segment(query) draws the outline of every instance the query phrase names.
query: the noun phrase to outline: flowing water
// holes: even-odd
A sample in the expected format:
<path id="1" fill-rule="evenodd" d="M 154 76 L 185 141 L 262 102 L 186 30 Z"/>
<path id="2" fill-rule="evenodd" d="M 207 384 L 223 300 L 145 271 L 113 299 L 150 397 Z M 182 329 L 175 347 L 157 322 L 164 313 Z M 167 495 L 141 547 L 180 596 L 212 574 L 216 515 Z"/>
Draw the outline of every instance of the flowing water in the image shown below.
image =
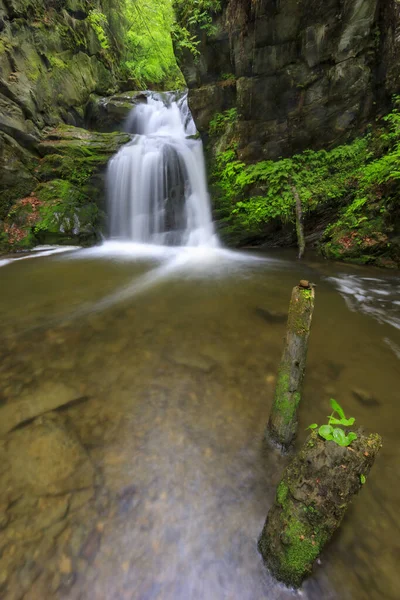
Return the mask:
<path id="1" fill-rule="evenodd" d="M 135 135 L 131 143 L 124 146 L 110 162 L 108 172 L 110 228 L 111 237 L 145 243 L 184 245 L 194 246 L 218 244 L 213 228 L 205 171 L 202 142 L 196 138 L 196 128 L 187 104 L 187 95 L 166 93 L 162 95 L 153 92 L 148 95 L 145 102 L 133 108 L 124 129 Z"/>
<path id="2" fill-rule="evenodd" d="M 384 446 L 367 482 L 351 507 L 342 526 L 300 594 L 306 600 L 397 600 L 399 588 L 400 426 L 398 396 L 400 362 L 396 349 L 400 348 L 399 275 L 312 260 L 299 264 L 292 254 L 251 255 L 206 248 L 180 249 L 109 243 L 101 247 L 13 262 L 1 268 L 1 411 L 25 400 L 38 406 L 50 396 L 73 402 L 52 413 L 57 426 L 79 440 L 86 472 L 76 477 L 68 471 L 68 461 L 76 466 L 76 451 L 42 430 L 47 424 L 26 423 L 6 435 L 0 447 L 0 596 L 6 600 L 66 598 L 70 599 L 195 600 L 284 600 L 297 595 L 272 581 L 262 564 L 256 542 L 287 459 L 264 446 L 262 436 L 271 405 L 285 327 L 284 321 L 292 286 L 302 277 L 317 283 L 315 309 L 300 418 L 300 445 L 308 423 L 325 421 L 330 397 L 335 397 L 360 424 L 383 435 Z M 45 473 L 31 457 L 40 457 Z"/>
<path id="3" fill-rule="evenodd" d="M 99 247 L 82 250 L 41 248 L 34 254 L 2 261 L 0 272 L 0 597 L 5 600 L 284 600 L 299 597 L 309 600 L 396 600 L 399 596 L 400 527 L 398 513 L 400 502 L 399 392 L 400 340 L 399 274 L 324 262 L 314 257 L 299 263 L 292 252 L 261 254 L 232 252 L 218 247 L 211 221 L 200 141 L 192 140 L 193 126 L 185 98 L 152 96 L 132 114 L 127 125 L 137 136 L 110 161 L 111 240 Z M 303 442 L 310 422 L 325 422 L 331 396 L 337 399 L 358 423 L 383 435 L 384 445 L 371 474 L 309 580 L 298 593 L 276 583 L 265 569 L 257 550 L 257 540 L 287 460 L 262 442 L 271 405 L 285 329 L 286 313 L 292 287 L 303 277 L 318 285 L 300 419 L 298 446 Z"/>

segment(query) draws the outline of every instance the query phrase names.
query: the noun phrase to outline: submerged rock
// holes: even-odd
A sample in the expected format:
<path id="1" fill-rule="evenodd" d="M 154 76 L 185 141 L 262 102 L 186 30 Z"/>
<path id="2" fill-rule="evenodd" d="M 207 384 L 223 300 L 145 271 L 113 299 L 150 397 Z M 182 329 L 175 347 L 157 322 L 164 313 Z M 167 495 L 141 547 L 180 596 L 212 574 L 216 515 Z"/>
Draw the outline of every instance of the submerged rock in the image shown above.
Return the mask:
<path id="1" fill-rule="evenodd" d="M 375 406 L 379 406 L 380 402 L 371 394 L 365 390 L 359 388 L 355 388 L 351 391 L 353 396 L 361 405 L 369 407 Z"/>
<path id="2" fill-rule="evenodd" d="M 257 307 L 255 310 L 256 314 L 269 324 L 275 324 L 286 323 L 288 316 L 287 314 L 274 311 L 270 311 L 261 307 Z"/>
<path id="3" fill-rule="evenodd" d="M 8 457 L 11 469 L 11 477 L 16 486 L 23 488 L 28 487 L 35 495 L 56 495 L 87 488 L 93 484 L 94 478 L 94 469 L 84 448 L 75 433 L 67 427 L 59 416 L 52 414 L 37 419 L 27 427 L 14 432 L 9 436 L 7 445 Z"/>
<path id="4" fill-rule="evenodd" d="M 8 403 L 0 407 L 0 437 L 24 423 L 52 410 L 65 406 L 78 400 L 80 396 L 76 389 L 61 382 L 46 381 L 40 386 L 33 390 L 29 390 L 17 401 Z"/>
<path id="5" fill-rule="evenodd" d="M 197 369 L 206 373 L 211 371 L 216 365 L 215 361 L 213 359 L 202 354 L 194 354 L 177 349 L 170 356 L 170 360 L 176 364 L 182 366 Z"/>

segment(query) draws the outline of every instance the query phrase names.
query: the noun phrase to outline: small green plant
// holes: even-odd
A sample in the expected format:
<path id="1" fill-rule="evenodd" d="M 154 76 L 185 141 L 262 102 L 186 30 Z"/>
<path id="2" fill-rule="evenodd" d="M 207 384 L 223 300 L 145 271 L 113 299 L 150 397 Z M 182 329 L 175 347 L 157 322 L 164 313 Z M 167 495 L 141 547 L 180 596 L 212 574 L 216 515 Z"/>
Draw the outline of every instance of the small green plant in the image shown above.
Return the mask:
<path id="1" fill-rule="evenodd" d="M 324 439 L 328 441 L 333 441 L 340 446 L 349 446 L 358 436 L 353 432 L 347 433 L 340 427 L 337 426 L 350 427 L 356 422 L 354 417 L 347 419 L 343 410 L 337 401 L 331 398 L 330 403 L 333 410 L 332 414 L 328 418 L 328 424 L 320 426 L 314 423 L 309 426 L 308 429 L 318 429 L 318 434 Z"/>
<path id="2" fill-rule="evenodd" d="M 107 28 L 109 27 L 108 22 L 107 16 L 96 9 L 94 9 L 89 12 L 88 19 L 89 22 L 95 32 L 101 47 L 104 50 L 108 50 L 110 47 L 110 42 L 108 37 Z"/>
<path id="3" fill-rule="evenodd" d="M 360 477 L 360 481 L 363 486 L 366 482 L 366 478 L 364 474 L 361 474 Z"/>
<path id="4" fill-rule="evenodd" d="M 236 108 L 232 108 L 227 110 L 222 113 L 216 113 L 213 118 L 210 122 L 209 127 L 209 131 L 211 135 L 221 134 L 229 124 L 232 124 L 236 122 L 238 118 L 238 113 Z"/>

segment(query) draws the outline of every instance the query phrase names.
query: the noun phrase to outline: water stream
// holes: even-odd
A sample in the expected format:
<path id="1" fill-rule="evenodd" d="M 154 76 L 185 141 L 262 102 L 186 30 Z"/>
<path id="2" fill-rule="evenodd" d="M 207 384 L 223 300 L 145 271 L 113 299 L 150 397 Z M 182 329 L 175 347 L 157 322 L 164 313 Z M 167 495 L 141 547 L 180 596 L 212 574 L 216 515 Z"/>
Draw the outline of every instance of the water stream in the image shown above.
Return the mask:
<path id="1" fill-rule="evenodd" d="M 131 125 L 139 136 L 117 155 L 110 166 L 110 177 L 120 181 L 110 231 L 115 238 L 98 247 L 53 254 L 45 247 L 31 260 L 10 260 L 0 268 L 0 429 L 11 419 L 20 424 L 0 440 L 0 597 L 5 600 L 290 600 L 397 600 L 399 596 L 400 525 L 397 511 L 400 504 L 400 426 L 399 413 L 400 337 L 399 274 L 326 262 L 312 255 L 299 264 L 293 251 L 262 253 L 232 252 L 217 246 L 210 218 L 197 142 L 186 138 L 191 121 L 173 101 L 168 109 L 155 98 L 133 115 Z M 316 300 L 300 419 L 298 446 L 304 441 L 308 424 L 325 421 L 331 396 L 337 399 L 357 422 L 383 436 L 384 446 L 372 472 L 314 573 L 298 593 L 277 584 L 263 567 L 256 543 L 287 460 L 262 442 L 272 401 L 291 290 L 301 277 L 316 283 Z M 182 174 L 173 228 L 166 219 L 171 163 L 164 163 L 164 179 L 150 190 L 142 176 L 168 155 L 171 147 Z M 55 409 L 33 422 L 20 418 L 23 412 L 50 405 Z M 142 115 L 146 111 L 157 120 L 157 134 L 144 135 Z M 174 137 L 170 131 L 172 117 L 188 128 Z M 137 165 L 135 182 L 125 176 L 133 159 Z M 168 135 L 160 134 L 160 123 L 166 118 Z M 151 224 L 150 205 L 159 212 Z M 140 229 L 135 229 L 136 217 L 142 215 Z M 137 190 L 146 189 L 146 204 Z M 190 169 L 196 161 L 197 175 Z"/>
<path id="2" fill-rule="evenodd" d="M 202 142 L 196 138 L 196 128 L 187 104 L 187 95 L 149 93 L 146 102 L 133 108 L 125 127 L 128 132 L 134 134 L 133 142 L 124 146 L 110 162 L 108 170 L 108 179 L 111 237 L 145 243 L 189 246 L 208 245 L 215 246 L 217 242 L 212 223 L 209 197 L 207 187 Z"/>

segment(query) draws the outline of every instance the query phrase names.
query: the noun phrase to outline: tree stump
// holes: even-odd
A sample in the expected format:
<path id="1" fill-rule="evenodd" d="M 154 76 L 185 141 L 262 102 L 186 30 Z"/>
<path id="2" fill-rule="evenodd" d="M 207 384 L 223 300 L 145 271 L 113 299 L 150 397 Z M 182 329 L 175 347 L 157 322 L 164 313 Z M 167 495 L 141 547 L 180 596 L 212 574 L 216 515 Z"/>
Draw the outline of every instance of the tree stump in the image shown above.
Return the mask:
<path id="1" fill-rule="evenodd" d="M 296 436 L 298 422 L 297 417 L 297 411 L 301 396 L 301 389 L 305 370 L 309 336 L 314 306 L 315 295 L 313 286 L 303 279 L 293 290 L 290 305 L 284 349 L 278 373 L 273 405 L 266 431 L 265 436 L 279 447 L 283 449 L 288 449 Z"/>
<path id="2" fill-rule="evenodd" d="M 277 489 L 275 501 L 269 513 L 258 544 L 265 563 L 275 577 L 289 586 L 299 587 L 305 577 L 311 573 L 313 564 L 340 524 L 351 500 L 359 491 L 365 481 L 368 474 L 382 445 L 381 437 L 376 434 L 367 436 L 358 430 L 358 438 L 348 447 L 342 447 L 331 441 L 325 441 L 314 430 L 300 451 L 285 470 L 283 477 Z"/>

